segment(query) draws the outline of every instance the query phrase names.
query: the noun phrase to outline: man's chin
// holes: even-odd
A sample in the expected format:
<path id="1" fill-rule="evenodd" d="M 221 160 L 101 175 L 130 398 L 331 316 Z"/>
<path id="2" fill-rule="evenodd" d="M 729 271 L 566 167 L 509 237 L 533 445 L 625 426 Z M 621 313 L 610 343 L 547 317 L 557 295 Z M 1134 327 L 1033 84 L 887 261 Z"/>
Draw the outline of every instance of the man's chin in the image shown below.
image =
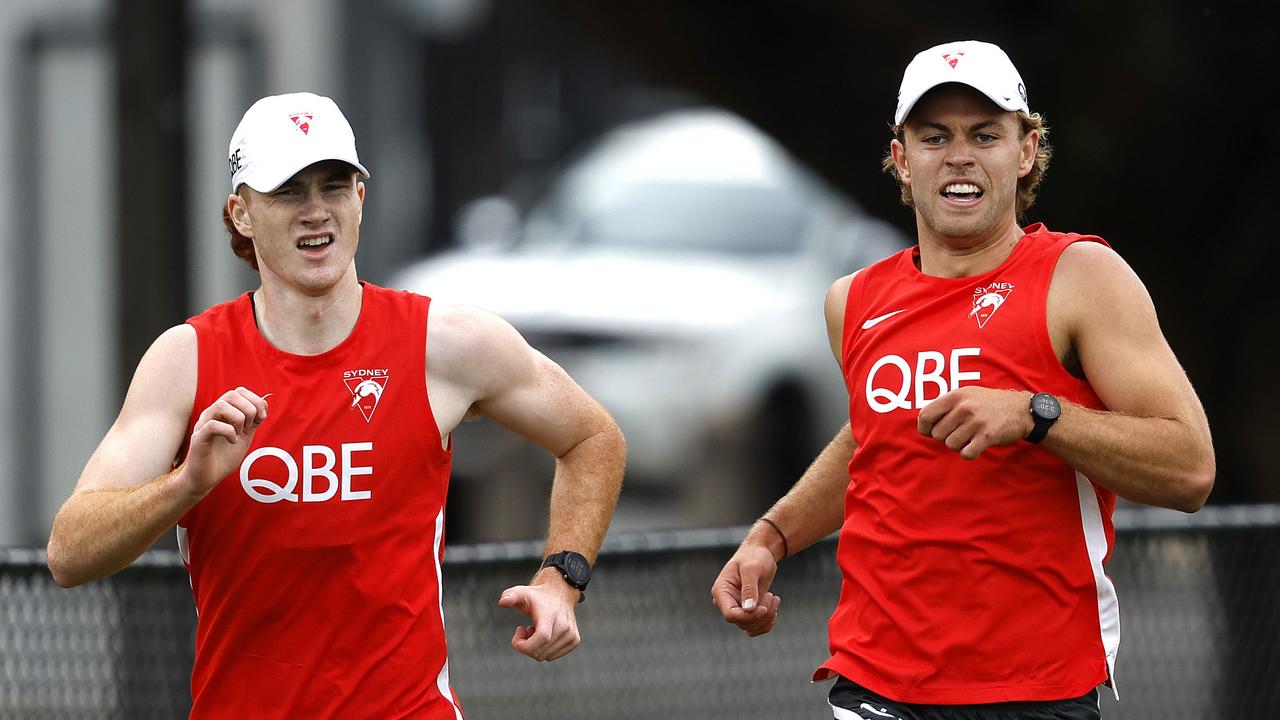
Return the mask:
<path id="1" fill-rule="evenodd" d="M 278 275 L 279 279 L 285 283 L 294 287 L 306 295 L 317 296 L 323 295 L 331 291 L 342 282 L 346 274 L 345 269 L 325 266 L 308 268 L 291 273 Z"/>
<path id="2" fill-rule="evenodd" d="M 988 213 L 978 213 L 949 213 L 923 216 L 924 224 L 937 236 L 958 241 L 959 245 L 964 246 L 966 240 L 980 238 L 990 235 L 996 224 Z"/>

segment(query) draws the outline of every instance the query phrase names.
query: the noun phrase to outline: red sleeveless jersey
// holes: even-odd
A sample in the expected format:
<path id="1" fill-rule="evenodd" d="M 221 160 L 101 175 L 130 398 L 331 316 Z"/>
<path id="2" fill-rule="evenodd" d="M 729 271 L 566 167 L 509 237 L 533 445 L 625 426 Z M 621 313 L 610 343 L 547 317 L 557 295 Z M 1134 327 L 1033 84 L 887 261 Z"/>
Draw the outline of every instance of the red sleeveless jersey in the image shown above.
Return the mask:
<path id="1" fill-rule="evenodd" d="M 1055 233 L 1039 225 L 1028 228 L 1008 258 L 998 268 L 974 278 L 928 277 L 917 268 L 914 247 L 858 272 L 850 285 L 843 331 L 842 363 L 850 395 L 851 428 L 857 447 L 852 459 L 837 557 L 843 577 L 841 597 L 829 625 L 831 656 L 814 679 L 837 673 L 894 700 L 932 705 L 1077 698 L 1109 678 L 1118 643 L 1118 608 L 1114 588 L 1102 569 L 1113 544 L 1114 494 L 1095 485 L 1045 448 L 1025 442 L 991 448 L 971 462 L 917 431 L 918 410 L 947 391 L 967 385 L 1046 392 L 1088 408 L 1104 408 L 1088 384 L 1065 371 L 1052 348 L 1046 320 L 1046 293 L 1059 256 L 1069 244 L 1101 238 Z"/>
<path id="2" fill-rule="evenodd" d="M 257 429 L 245 461 L 180 520 L 178 533 L 198 612 L 192 718 L 422 718 L 459 720 L 462 716 L 450 686 L 442 608 L 443 511 L 452 455 L 443 449 L 427 396 L 424 366 L 429 298 L 363 284 L 363 307 L 351 335 L 330 351 L 314 356 L 293 355 L 271 346 L 258 331 L 250 293 L 189 319 L 198 336 L 198 381 L 191 423 L 224 392 L 243 386 L 267 398 L 268 419 Z"/>

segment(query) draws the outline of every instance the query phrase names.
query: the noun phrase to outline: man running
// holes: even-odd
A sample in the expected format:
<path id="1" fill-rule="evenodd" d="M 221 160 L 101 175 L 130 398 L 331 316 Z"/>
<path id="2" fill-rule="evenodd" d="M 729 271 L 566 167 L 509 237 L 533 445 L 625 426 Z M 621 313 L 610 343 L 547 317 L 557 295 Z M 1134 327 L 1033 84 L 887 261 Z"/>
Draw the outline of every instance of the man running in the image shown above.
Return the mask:
<path id="1" fill-rule="evenodd" d="M 725 619 L 754 636 L 772 630 L 781 599 L 769 589 L 779 560 L 838 530 L 842 593 L 829 625 L 830 655 L 814 679 L 836 677 L 829 699 L 835 718 L 1098 718 L 1097 685 L 1112 682 L 1119 635 L 1117 596 L 1103 568 L 1113 546 L 1112 514 L 1116 497 L 1193 512 L 1205 502 L 1216 472 L 1210 433 L 1200 401 L 1162 334 L 1148 292 L 1128 265 L 1099 238 L 1017 224 L 1032 201 L 1049 159 L 1041 117 L 1030 112 L 1022 79 L 1004 51 L 989 43 L 955 42 L 924 50 L 908 65 L 903 78 L 886 167 L 899 181 L 904 202 L 915 211 L 918 245 L 834 283 L 825 307 L 830 341 L 850 393 L 850 420 L 791 490 L 753 526 L 712 587 L 712 597 Z"/>
<path id="2" fill-rule="evenodd" d="M 359 161 L 349 123 L 332 101 L 306 92 L 262 98 L 246 112 L 230 144 L 231 191 L 223 209 L 234 251 L 259 271 L 261 286 L 163 333 L 140 361 L 119 416 L 89 461 L 74 491 L 57 515 L 47 551 L 55 581 L 68 588 L 125 568 L 175 523 L 198 611 L 192 718 L 462 718 L 451 687 L 442 613 L 441 561 L 452 430 L 468 415 L 483 414 L 536 442 L 557 457 L 544 566 L 528 583 L 503 590 L 500 605 L 517 608 L 533 620 L 511 638 L 515 649 L 537 660 L 557 660 L 580 643 L 575 614 L 619 492 L 625 452 L 623 438 L 608 413 L 503 320 L 475 309 L 438 307 L 425 297 L 380 288 L 358 279 L 355 263 L 368 172 Z"/>

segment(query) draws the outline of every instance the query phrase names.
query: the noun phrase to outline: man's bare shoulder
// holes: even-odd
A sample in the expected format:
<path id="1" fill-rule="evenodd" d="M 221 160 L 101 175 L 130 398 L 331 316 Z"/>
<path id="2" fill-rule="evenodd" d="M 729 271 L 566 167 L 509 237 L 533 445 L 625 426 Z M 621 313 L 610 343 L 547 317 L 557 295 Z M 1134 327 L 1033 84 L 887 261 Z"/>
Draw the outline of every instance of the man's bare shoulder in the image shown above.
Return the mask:
<path id="1" fill-rule="evenodd" d="M 1096 273 L 1102 273 L 1098 280 L 1107 281 L 1114 274 L 1137 276 L 1125 260 L 1111 247 L 1099 242 L 1080 241 L 1075 242 L 1064 248 L 1058 262 L 1055 274 L 1063 275 L 1080 276 L 1085 279 Z"/>
<path id="2" fill-rule="evenodd" d="M 188 325 L 180 325 L 165 331 L 153 343 L 138 364 L 119 415 L 90 459 L 77 485 L 77 492 L 97 489 L 136 486 L 170 469 L 182 442 L 195 401 L 198 355 L 195 329 Z"/>
<path id="3" fill-rule="evenodd" d="M 474 329 L 478 326 L 484 326 L 499 322 L 503 322 L 500 317 L 491 312 L 475 306 L 465 305 L 448 304 L 437 301 L 433 301 L 430 308 L 431 331 L 445 331 L 443 332 Z"/>
<path id="4" fill-rule="evenodd" d="M 181 360 L 184 356 L 194 361 L 197 350 L 197 337 L 195 329 L 191 324 L 183 323 L 171 327 L 164 332 L 154 341 L 150 352 L 155 351 L 172 360 Z"/>
<path id="5" fill-rule="evenodd" d="M 839 278 L 833 282 L 828 291 L 824 303 L 824 309 L 829 326 L 833 325 L 842 325 L 850 291 L 854 279 L 861 270 L 857 270 L 852 273 Z"/>
<path id="6" fill-rule="evenodd" d="M 1049 330 L 1060 356 L 1067 357 L 1068 351 L 1078 356 L 1081 371 L 1112 409 L 1131 411 L 1135 408 L 1123 400 L 1120 385 L 1135 386 L 1137 381 L 1118 371 L 1135 368 L 1140 356 L 1148 361 L 1158 356 L 1177 366 L 1160 328 L 1152 298 L 1138 275 L 1116 251 L 1100 243 L 1077 242 L 1064 249 L 1054 270 L 1049 289 L 1047 315 Z M 1126 378 L 1121 381 L 1108 381 L 1115 377 Z"/>
<path id="7" fill-rule="evenodd" d="M 156 339 L 140 361 L 131 383 L 124 411 L 155 407 L 165 407 L 172 410 L 189 412 L 195 396 L 198 365 L 198 342 L 195 330 L 191 325 L 181 324 L 169 328 Z"/>
<path id="8" fill-rule="evenodd" d="M 853 280 L 861 270 L 856 270 L 854 272 L 836 279 L 829 288 L 826 298 L 826 305 L 828 310 L 836 308 L 843 310 Z"/>
<path id="9" fill-rule="evenodd" d="M 526 363 L 530 349 L 528 345 L 512 325 L 494 313 L 473 306 L 433 304 L 430 309 L 427 349 L 429 371 L 433 374 L 473 384 L 485 384 L 484 380 L 496 373 L 509 372 Z"/>
<path id="10" fill-rule="evenodd" d="M 838 363 L 840 363 L 842 337 L 845 311 L 852 282 L 860 270 L 836 279 L 830 287 L 824 301 L 824 311 L 831 349 Z"/>
<path id="11" fill-rule="evenodd" d="M 1101 307 L 1115 307 L 1116 303 L 1146 306 L 1151 302 L 1146 288 L 1136 273 L 1116 251 L 1102 243 L 1090 242 L 1076 242 L 1064 249 L 1055 268 L 1051 285 L 1052 299 L 1067 302 L 1083 310 L 1095 310 Z"/>
<path id="12" fill-rule="evenodd" d="M 429 337 L 440 341 L 441 349 L 453 353 L 469 353 L 497 348 L 521 337 L 509 323 L 494 313 L 477 307 L 462 305 L 448 305 L 433 303 L 430 310 Z"/>

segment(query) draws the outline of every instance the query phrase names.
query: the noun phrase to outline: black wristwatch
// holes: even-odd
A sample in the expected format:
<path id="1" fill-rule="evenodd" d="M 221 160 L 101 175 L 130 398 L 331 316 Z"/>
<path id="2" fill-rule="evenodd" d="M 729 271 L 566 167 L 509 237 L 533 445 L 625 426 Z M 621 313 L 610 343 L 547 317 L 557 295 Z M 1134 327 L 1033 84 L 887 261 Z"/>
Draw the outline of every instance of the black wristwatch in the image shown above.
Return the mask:
<path id="1" fill-rule="evenodd" d="M 567 550 L 548 556 L 543 562 L 541 568 L 554 567 L 560 571 L 568 584 L 581 592 L 579 603 L 585 601 L 585 590 L 591 579 L 592 568 L 586 557 L 579 553 Z"/>
<path id="2" fill-rule="evenodd" d="M 1059 401 L 1052 395 L 1045 393 L 1035 393 L 1030 400 L 1030 413 L 1034 422 L 1033 430 L 1025 439 L 1031 443 L 1039 443 L 1046 435 L 1050 428 L 1057 420 L 1061 413 L 1061 407 Z"/>

